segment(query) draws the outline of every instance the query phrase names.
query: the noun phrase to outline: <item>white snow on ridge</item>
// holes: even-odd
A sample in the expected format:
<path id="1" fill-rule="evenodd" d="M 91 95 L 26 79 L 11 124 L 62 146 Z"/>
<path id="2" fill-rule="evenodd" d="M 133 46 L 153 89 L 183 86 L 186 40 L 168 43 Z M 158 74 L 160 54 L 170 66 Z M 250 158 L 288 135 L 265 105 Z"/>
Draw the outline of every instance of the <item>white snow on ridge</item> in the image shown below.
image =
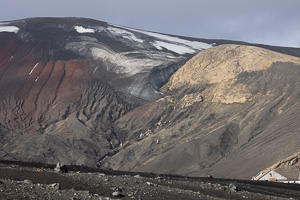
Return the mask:
<path id="1" fill-rule="evenodd" d="M 142 39 L 138 39 L 134 34 L 125 30 L 112 27 L 108 27 L 107 29 L 113 34 L 119 35 L 124 38 L 127 39 L 135 41 L 141 43 L 143 43 L 143 40 Z"/>
<path id="2" fill-rule="evenodd" d="M 194 49 L 187 46 L 181 45 L 170 43 L 165 42 L 161 41 L 157 41 L 153 44 L 157 49 L 162 50 L 162 46 L 163 47 L 167 49 L 176 53 L 181 54 L 189 53 L 191 54 L 195 52 L 195 50 Z"/>
<path id="3" fill-rule="evenodd" d="M 162 34 L 149 32 L 145 31 L 131 29 L 134 31 L 146 34 L 153 37 L 163 40 L 176 43 L 184 44 L 191 47 L 195 49 L 206 49 L 211 47 L 212 45 L 206 43 L 195 41 L 191 41 L 179 38 L 174 36 L 170 36 Z"/>
<path id="4" fill-rule="evenodd" d="M 0 26 L 0 32 L 10 32 L 17 33 L 19 30 L 19 28 L 15 26 Z"/>
<path id="5" fill-rule="evenodd" d="M 39 63 L 38 63 L 35 65 L 34 66 L 30 72 L 29 73 L 30 76 Z"/>
<path id="6" fill-rule="evenodd" d="M 202 50 L 207 49 L 212 47 L 213 45 L 201 42 L 195 41 L 191 41 L 172 36 L 156 33 L 145 31 L 129 28 L 115 25 L 113 26 L 121 27 L 128 30 L 137 32 L 142 33 L 156 38 L 161 41 L 157 41 L 152 44 L 157 48 L 157 49 L 162 50 L 161 46 L 169 50 L 180 54 L 191 53 L 195 53 L 197 49 L 198 50 Z M 179 48 L 183 48 L 180 51 Z M 177 45 L 176 47 L 174 46 Z"/>
<path id="7" fill-rule="evenodd" d="M 89 28 L 85 28 L 81 26 L 75 26 L 76 31 L 79 33 L 95 33 L 95 30 Z"/>

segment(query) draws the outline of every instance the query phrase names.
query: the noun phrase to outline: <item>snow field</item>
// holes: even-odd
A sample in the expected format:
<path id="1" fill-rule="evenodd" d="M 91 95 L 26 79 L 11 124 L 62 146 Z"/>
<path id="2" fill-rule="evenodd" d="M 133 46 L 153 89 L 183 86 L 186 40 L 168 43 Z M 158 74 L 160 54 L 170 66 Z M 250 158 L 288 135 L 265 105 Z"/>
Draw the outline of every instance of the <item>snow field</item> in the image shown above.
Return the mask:
<path id="1" fill-rule="evenodd" d="M 95 33 L 95 30 L 89 28 L 85 28 L 81 26 L 75 26 L 75 30 L 79 33 Z"/>
<path id="2" fill-rule="evenodd" d="M 0 26 L 0 32 L 10 32 L 17 33 L 19 30 L 19 28 L 15 26 Z"/>

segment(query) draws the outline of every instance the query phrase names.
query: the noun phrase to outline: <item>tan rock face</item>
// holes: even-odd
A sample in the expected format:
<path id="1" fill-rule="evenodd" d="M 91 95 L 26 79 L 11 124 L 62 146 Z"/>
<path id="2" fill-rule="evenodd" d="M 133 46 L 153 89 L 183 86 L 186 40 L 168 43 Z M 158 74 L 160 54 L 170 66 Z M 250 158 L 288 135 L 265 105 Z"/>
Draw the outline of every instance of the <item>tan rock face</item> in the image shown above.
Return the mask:
<path id="1" fill-rule="evenodd" d="M 248 73 L 261 71 L 265 71 L 271 67 L 273 63 L 280 62 L 288 62 L 296 64 L 300 64 L 300 59 L 296 57 L 286 55 L 257 47 L 236 45 L 223 45 L 205 50 L 194 57 L 175 73 L 171 77 L 169 82 L 160 90 L 164 92 L 169 91 L 174 91 L 180 88 L 185 87 L 205 86 L 210 85 L 212 89 L 209 91 L 213 93 L 211 100 L 214 102 L 219 102 L 228 104 L 231 103 L 243 103 L 255 97 L 251 94 L 249 86 L 242 83 L 237 83 L 236 81 L 238 76 L 240 76 L 244 73 Z"/>
<path id="2" fill-rule="evenodd" d="M 179 102 L 179 103 L 181 107 L 181 108 L 185 108 L 190 106 L 194 104 L 195 103 L 201 102 L 203 100 L 201 96 L 201 94 L 197 93 L 192 94 L 184 95 L 184 96 Z"/>
<path id="3" fill-rule="evenodd" d="M 290 156 L 277 162 L 277 163 L 268 168 L 269 169 L 275 169 L 282 168 L 290 166 L 294 166 L 296 168 L 300 169 L 300 152 L 297 152 Z"/>
<path id="4" fill-rule="evenodd" d="M 213 84 L 216 83 L 224 83 L 237 77 L 240 73 L 245 72 L 261 71 L 266 70 L 275 62 L 291 62 L 299 64 L 300 63 L 300 59 L 296 57 L 290 56 L 272 51 L 257 47 L 252 46 L 230 45 L 223 45 L 214 47 L 201 52 L 190 60 L 171 77 L 169 82 L 164 86 L 162 90 L 168 89 L 171 90 L 175 89 L 184 85 L 188 85 L 192 86 L 203 83 Z"/>

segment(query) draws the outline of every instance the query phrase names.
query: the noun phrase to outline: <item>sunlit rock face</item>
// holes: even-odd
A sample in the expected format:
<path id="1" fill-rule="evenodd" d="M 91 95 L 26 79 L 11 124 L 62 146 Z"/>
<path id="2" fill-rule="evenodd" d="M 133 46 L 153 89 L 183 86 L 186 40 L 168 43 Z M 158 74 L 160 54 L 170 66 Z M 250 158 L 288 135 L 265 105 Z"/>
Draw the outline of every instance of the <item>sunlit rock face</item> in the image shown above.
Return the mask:
<path id="1" fill-rule="evenodd" d="M 292 101 L 297 93 L 291 93 L 293 86 L 297 83 L 299 49 L 249 44 L 234 41 L 199 39 L 156 33 L 129 28 L 90 19 L 74 18 L 34 18 L 0 23 L 0 159 L 29 161 L 36 162 L 73 164 L 104 167 L 122 170 L 132 170 L 197 175 L 213 172 L 222 176 L 227 172 L 221 165 L 231 167 L 228 163 L 240 164 L 241 160 L 229 160 L 230 156 L 237 152 L 252 153 L 248 140 L 258 145 L 257 138 L 271 136 L 259 133 L 266 131 L 272 120 L 280 120 L 274 115 L 275 106 L 281 116 L 289 116 L 290 107 L 295 106 Z M 281 95 L 289 95 L 289 101 L 280 101 Z M 287 149 L 276 156 L 286 156 Z M 241 177 L 241 172 L 235 172 L 235 177 Z M 268 165 L 274 160 L 270 159 L 263 164 Z M 249 150 L 243 152 L 241 147 Z M 238 153 L 235 158 L 242 157 Z M 268 112 L 273 113 L 267 117 Z"/>

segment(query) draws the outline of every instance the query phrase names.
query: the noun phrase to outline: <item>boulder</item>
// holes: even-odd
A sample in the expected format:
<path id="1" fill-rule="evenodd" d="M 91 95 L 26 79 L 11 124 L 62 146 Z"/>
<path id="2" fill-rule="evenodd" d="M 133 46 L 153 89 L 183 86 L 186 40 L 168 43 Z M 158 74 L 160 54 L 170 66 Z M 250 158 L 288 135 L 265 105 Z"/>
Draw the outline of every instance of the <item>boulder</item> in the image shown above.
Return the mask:
<path id="1" fill-rule="evenodd" d="M 54 169 L 55 172 L 58 172 L 67 173 L 68 171 L 67 167 L 60 163 L 57 163 L 56 167 Z"/>
<path id="2" fill-rule="evenodd" d="M 122 193 L 118 191 L 114 191 L 112 194 L 113 197 L 123 197 Z"/>
<path id="3" fill-rule="evenodd" d="M 234 184 L 232 183 L 230 183 L 229 186 L 229 190 L 235 192 L 239 191 L 238 187 Z"/>

